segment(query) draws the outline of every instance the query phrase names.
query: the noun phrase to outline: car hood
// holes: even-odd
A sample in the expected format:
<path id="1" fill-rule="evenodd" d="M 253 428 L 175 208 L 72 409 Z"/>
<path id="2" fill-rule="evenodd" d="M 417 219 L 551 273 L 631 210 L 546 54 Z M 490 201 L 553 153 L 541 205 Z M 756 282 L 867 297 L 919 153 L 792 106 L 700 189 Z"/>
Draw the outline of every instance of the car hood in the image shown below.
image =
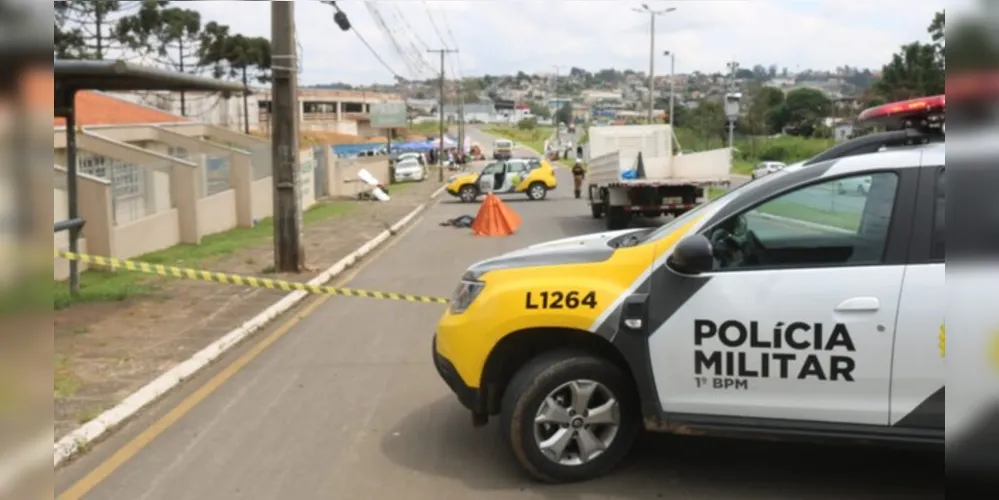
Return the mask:
<path id="1" fill-rule="evenodd" d="M 477 179 L 479 174 L 475 173 L 466 173 L 451 177 L 448 181 L 449 185 L 451 183 L 460 182 L 462 183 L 473 182 Z"/>
<path id="2" fill-rule="evenodd" d="M 649 231 L 639 228 L 599 233 L 561 239 L 533 245 L 473 264 L 465 274 L 465 279 L 476 279 L 490 271 L 505 269 L 566 264 L 600 262 L 610 258 L 616 249 L 608 244 L 610 240 L 628 234 Z"/>

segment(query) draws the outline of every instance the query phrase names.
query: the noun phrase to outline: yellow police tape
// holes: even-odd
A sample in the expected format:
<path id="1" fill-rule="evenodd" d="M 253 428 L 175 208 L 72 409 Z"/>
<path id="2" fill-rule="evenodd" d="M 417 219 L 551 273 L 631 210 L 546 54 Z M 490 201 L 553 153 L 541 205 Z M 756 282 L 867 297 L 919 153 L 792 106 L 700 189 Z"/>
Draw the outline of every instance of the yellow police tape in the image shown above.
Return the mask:
<path id="1" fill-rule="evenodd" d="M 63 259 L 82 262 L 91 265 L 113 268 L 121 268 L 130 271 L 191 280 L 258 288 L 277 289 L 285 291 L 300 291 L 314 294 L 357 297 L 423 303 L 449 304 L 449 299 L 438 297 L 333 287 L 240 275 L 156 264 L 56 250 L 53 256 Z"/>

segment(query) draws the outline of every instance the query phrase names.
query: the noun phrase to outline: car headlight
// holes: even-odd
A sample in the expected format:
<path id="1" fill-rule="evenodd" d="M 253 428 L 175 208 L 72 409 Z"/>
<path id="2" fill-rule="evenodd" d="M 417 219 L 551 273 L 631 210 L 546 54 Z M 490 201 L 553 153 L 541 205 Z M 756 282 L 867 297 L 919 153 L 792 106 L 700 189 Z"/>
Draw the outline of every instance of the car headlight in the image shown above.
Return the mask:
<path id="1" fill-rule="evenodd" d="M 448 178 L 447 183 L 453 183 L 457 178 L 457 176 L 452 176 Z"/>
<path id="2" fill-rule="evenodd" d="M 450 304 L 450 312 L 453 314 L 460 314 L 466 311 L 485 286 L 485 283 L 473 280 L 462 279 L 452 297 Z"/>

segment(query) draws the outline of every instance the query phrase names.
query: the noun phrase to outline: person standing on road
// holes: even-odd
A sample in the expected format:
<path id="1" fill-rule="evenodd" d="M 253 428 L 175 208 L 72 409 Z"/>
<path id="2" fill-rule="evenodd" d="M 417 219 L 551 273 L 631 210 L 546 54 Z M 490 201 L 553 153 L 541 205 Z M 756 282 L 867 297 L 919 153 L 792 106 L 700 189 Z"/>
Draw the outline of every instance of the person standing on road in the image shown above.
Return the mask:
<path id="1" fill-rule="evenodd" d="M 581 187 L 585 176 L 586 170 L 580 158 L 576 158 L 574 166 L 572 168 L 572 172 L 574 180 L 574 190 L 575 198 L 579 199 L 581 196 Z"/>

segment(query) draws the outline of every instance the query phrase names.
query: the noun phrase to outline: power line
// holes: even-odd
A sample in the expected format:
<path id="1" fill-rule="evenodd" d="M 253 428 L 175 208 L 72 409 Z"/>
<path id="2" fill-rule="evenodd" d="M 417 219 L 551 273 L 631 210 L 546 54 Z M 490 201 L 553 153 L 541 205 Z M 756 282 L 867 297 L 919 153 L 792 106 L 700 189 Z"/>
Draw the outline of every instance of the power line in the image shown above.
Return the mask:
<path id="1" fill-rule="evenodd" d="M 425 51 L 431 48 L 420 36 L 417 30 L 415 30 L 399 9 L 397 5 L 393 4 L 391 13 L 395 20 L 403 25 L 402 31 L 406 34 L 411 52 L 416 60 L 419 64 L 421 69 L 426 69 L 429 74 L 434 75 L 436 71 L 433 66 L 424 57 Z M 418 43 L 421 47 L 416 47 Z"/>
<path id="2" fill-rule="evenodd" d="M 345 31 L 349 30 L 355 34 L 362 43 L 383 67 L 398 80 L 405 79 L 396 72 L 381 56 L 370 44 L 353 24 L 346 20 L 346 15 L 339 7 L 335 1 L 329 0 L 323 0 L 322 3 L 332 6 L 339 14 L 344 14 L 342 23 L 334 17 L 341 29 Z"/>
<path id="3" fill-rule="evenodd" d="M 405 51 L 396 38 L 394 30 L 387 24 L 377 7 L 371 2 L 364 2 L 367 8 L 380 31 L 388 38 L 394 50 L 408 69 L 411 76 L 415 78 L 420 74 L 420 68 L 418 64 L 414 64 L 411 55 L 407 55 Z"/>

